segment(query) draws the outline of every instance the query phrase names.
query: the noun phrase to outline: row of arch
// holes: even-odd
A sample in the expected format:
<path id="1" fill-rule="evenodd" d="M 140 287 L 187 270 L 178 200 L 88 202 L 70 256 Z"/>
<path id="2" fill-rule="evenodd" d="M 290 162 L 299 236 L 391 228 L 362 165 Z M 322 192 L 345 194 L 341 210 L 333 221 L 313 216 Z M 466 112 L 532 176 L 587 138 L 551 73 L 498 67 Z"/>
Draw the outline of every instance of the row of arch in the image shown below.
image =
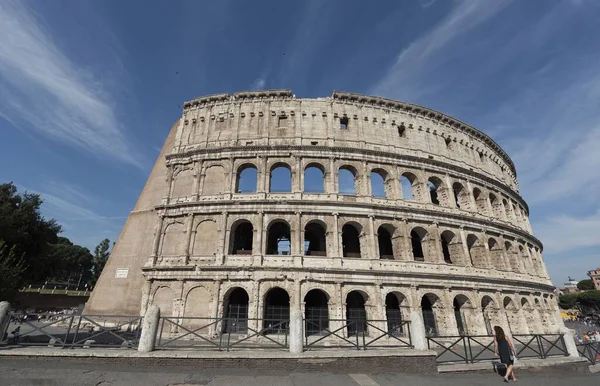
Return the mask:
<path id="1" fill-rule="evenodd" d="M 409 320 L 411 311 L 418 310 L 422 316 L 427 334 L 433 336 L 440 334 L 450 335 L 485 334 L 492 334 L 492 326 L 497 324 L 508 325 L 514 333 L 540 333 L 550 330 L 555 322 L 554 310 L 550 305 L 547 298 L 543 298 L 543 304 L 537 296 L 532 303 L 525 297 L 521 298 L 518 306 L 512 296 L 504 296 L 500 305 L 492 296 L 484 295 L 479 303 L 474 303 L 468 295 L 460 293 L 451 298 L 451 304 L 446 304 L 436 293 L 425 293 L 418 298 L 418 304 L 412 304 L 406 295 L 398 291 L 393 291 L 386 293 L 382 304 L 376 304 L 365 291 L 358 289 L 351 290 L 345 296 L 343 304 L 336 304 L 326 290 L 319 288 L 312 288 L 303 296 L 301 306 L 305 321 L 305 332 L 306 336 L 324 334 L 329 328 L 336 328 L 332 322 L 341 322 L 336 318 L 342 316 L 348 337 L 362 331 L 369 333 L 369 324 L 382 317 L 388 332 L 395 335 L 406 335 L 405 321 Z M 290 315 L 291 295 L 282 287 L 274 286 L 267 291 L 262 298 L 262 314 L 258 318 L 265 334 L 281 333 L 287 330 Z M 245 288 L 233 286 L 223 295 L 221 314 L 227 322 L 222 326 L 224 332 L 244 333 L 248 331 L 248 319 L 252 319 L 251 311 L 251 298 Z M 173 313 L 170 290 L 166 287 L 161 287 L 155 292 L 152 303 L 161 307 L 161 312 L 168 316 Z M 200 298 L 191 295 L 197 287 L 189 292 L 185 302 L 203 301 L 201 313 L 205 315 L 210 306 L 206 300 L 211 298 L 207 296 Z M 186 305 L 185 317 L 197 317 Z M 342 315 L 338 315 L 338 309 L 342 311 Z"/>
<path id="2" fill-rule="evenodd" d="M 349 164 L 341 164 L 337 169 L 336 178 L 332 178 L 323 165 L 316 162 L 310 162 L 304 167 L 302 192 L 315 194 L 332 193 L 347 195 L 371 196 L 375 198 L 390 200 L 394 199 L 413 200 L 417 202 L 464 210 L 512 222 L 524 228 L 529 229 L 528 215 L 524 208 L 512 200 L 498 193 L 484 192 L 484 188 L 477 187 L 469 188 L 467 183 L 458 181 L 446 182 L 446 178 L 434 176 L 420 178 L 414 173 L 405 171 L 397 179 L 383 167 L 375 167 L 371 169 L 367 178 L 359 173 L 359 167 Z M 286 162 L 276 162 L 271 165 L 268 174 L 268 186 L 263 187 L 265 191 L 276 193 L 294 192 L 292 167 Z M 234 172 L 235 185 L 233 188 L 235 193 L 252 193 L 262 190 L 259 178 L 259 170 L 254 163 L 242 163 Z M 203 171 L 201 195 L 213 195 L 228 192 L 225 169 L 219 165 L 211 165 Z M 175 171 L 171 191 L 172 197 L 188 196 L 193 190 L 193 169 L 181 169 Z"/>
<path id="3" fill-rule="evenodd" d="M 349 221 L 341 226 L 341 241 L 340 256 L 346 258 L 363 258 L 367 257 L 391 260 L 412 260 L 420 262 L 438 262 L 483 268 L 493 268 L 537 275 L 543 274 L 544 270 L 538 249 L 506 240 L 503 244 L 494 237 L 482 238 L 474 233 L 466 233 L 464 239 L 459 230 L 454 231 L 447 229 L 442 231 L 438 238 L 422 226 L 413 226 L 405 236 L 401 229 L 390 223 L 380 225 L 373 236 L 377 250 L 377 255 L 365 253 L 371 246 L 363 226 L 356 221 Z M 304 228 L 304 236 L 300 251 L 292 251 L 290 224 L 284 220 L 273 220 L 266 227 L 267 233 L 264 250 L 267 255 L 278 255 L 301 254 L 308 256 L 331 256 L 328 246 L 335 242 L 331 236 L 326 223 L 320 220 L 312 220 L 307 222 Z M 231 228 L 228 255 L 254 254 L 254 227 L 249 220 L 237 220 Z"/>

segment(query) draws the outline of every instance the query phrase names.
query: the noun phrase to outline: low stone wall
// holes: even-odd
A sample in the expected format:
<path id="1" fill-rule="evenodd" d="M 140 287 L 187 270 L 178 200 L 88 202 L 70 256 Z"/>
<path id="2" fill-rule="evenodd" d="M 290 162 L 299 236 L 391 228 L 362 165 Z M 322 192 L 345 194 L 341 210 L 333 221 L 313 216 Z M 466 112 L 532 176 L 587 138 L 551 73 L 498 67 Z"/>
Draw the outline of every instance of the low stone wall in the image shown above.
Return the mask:
<path id="1" fill-rule="evenodd" d="M 202 369 L 227 368 L 238 368 L 258 370 L 276 370 L 292 372 L 297 371 L 325 371 L 333 373 L 364 372 L 375 373 L 379 372 L 392 373 L 412 373 L 429 374 L 438 372 L 435 355 L 368 355 L 337 357 L 327 357 L 322 354 L 317 357 L 253 357 L 231 356 L 201 358 L 163 357 L 138 357 L 118 356 L 108 357 L 86 356 L 74 356 L 2 355 L 2 359 L 19 359 L 26 360 L 30 359 L 55 361 L 60 360 L 81 363 L 101 363 L 125 365 L 147 365 L 182 367 L 191 366 Z"/>

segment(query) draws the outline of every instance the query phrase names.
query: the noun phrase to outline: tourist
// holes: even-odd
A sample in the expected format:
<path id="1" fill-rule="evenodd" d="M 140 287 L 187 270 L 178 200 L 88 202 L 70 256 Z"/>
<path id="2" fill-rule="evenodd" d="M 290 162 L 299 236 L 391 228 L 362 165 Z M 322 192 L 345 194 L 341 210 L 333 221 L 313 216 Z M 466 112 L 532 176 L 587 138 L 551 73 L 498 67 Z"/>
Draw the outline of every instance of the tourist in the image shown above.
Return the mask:
<path id="1" fill-rule="evenodd" d="M 18 326 L 10 333 L 13 335 L 12 338 L 12 342 L 17 344 L 20 336 L 20 326 Z"/>
<path id="2" fill-rule="evenodd" d="M 513 381 L 517 381 L 514 371 L 514 361 L 516 357 L 514 347 L 512 343 L 505 335 L 503 329 L 499 326 L 494 326 L 494 333 L 495 337 L 494 344 L 494 351 L 496 355 L 500 357 L 501 363 L 505 364 L 507 369 L 504 378 L 504 382 L 508 382 L 510 377 L 512 376 Z"/>

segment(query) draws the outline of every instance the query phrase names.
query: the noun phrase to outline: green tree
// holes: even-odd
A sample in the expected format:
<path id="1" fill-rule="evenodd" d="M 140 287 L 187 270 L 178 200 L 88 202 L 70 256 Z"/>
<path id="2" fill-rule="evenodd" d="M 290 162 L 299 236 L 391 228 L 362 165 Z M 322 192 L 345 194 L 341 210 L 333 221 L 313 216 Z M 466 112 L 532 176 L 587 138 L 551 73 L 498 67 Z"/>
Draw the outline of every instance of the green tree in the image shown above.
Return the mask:
<path id="1" fill-rule="evenodd" d="M 578 294 L 564 294 L 566 295 L 561 295 L 559 298 L 559 307 L 566 310 L 575 308 L 577 304 Z"/>
<path id="2" fill-rule="evenodd" d="M 24 271 L 24 264 L 23 259 L 16 254 L 16 247 L 9 248 L 3 240 L 0 240 L 0 300 L 10 300 L 15 291 L 18 289 L 22 279 L 22 275 Z"/>
<path id="3" fill-rule="evenodd" d="M 89 282 L 92 276 L 93 256 L 87 248 L 73 244 L 68 238 L 62 237 L 58 237 L 57 243 L 51 245 L 48 253 L 45 259 L 53 264 L 52 269 L 48 278 L 56 281 L 72 283 L 76 285 L 78 282 L 85 283 Z"/>
<path id="4" fill-rule="evenodd" d="M 594 290 L 595 288 L 593 281 L 590 279 L 586 279 L 578 282 L 577 287 L 579 290 L 584 291 Z"/>
<path id="5" fill-rule="evenodd" d="M 24 281 L 37 282 L 44 280 L 53 270 L 53 262 L 46 258 L 47 254 L 51 250 L 50 244 L 57 243 L 57 235 L 61 232 L 61 228 L 54 219 L 46 220 L 39 211 L 43 201 L 38 194 L 18 193 L 16 186 L 12 183 L 0 184 L 0 239 L 4 240 L 7 249 L 12 252 L 14 256 L 22 256 L 24 273 L 20 276 Z"/>
<path id="6" fill-rule="evenodd" d="M 91 282 L 95 285 L 110 255 L 110 239 L 104 239 L 95 247 L 94 252 L 93 260 L 92 277 Z"/>
<path id="7" fill-rule="evenodd" d="M 600 290 L 593 290 L 580 293 L 577 298 L 579 304 L 583 307 L 589 310 L 596 312 L 600 312 Z"/>

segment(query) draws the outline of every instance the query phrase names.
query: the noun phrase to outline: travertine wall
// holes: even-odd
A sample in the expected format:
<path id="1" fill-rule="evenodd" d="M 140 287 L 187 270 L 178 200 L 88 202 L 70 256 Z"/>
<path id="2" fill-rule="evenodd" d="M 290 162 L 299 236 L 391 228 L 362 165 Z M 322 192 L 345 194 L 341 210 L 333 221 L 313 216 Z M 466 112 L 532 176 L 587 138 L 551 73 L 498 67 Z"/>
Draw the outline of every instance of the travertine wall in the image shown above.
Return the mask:
<path id="1" fill-rule="evenodd" d="M 386 295 L 395 294 L 405 321 L 411 309 L 420 309 L 424 296 L 431 302 L 439 335 L 458 334 L 453 304 L 459 306 L 467 332 L 483 334 L 495 323 L 511 329 L 513 333 L 555 332 L 560 325 L 552 286 L 542 260 L 542 244 L 532 235 L 526 204 L 519 194 L 514 165 L 502 149 L 483 133 L 442 113 L 404 103 L 347 93 L 334 93 L 331 98 L 297 99 L 286 89 L 210 96 L 187 102 L 172 142 L 165 145 L 166 157 L 157 161 L 157 167 L 166 168 L 159 178 L 154 171 L 147 184 L 162 186 L 161 198 L 153 193 L 153 223 L 134 229 L 126 225 L 87 309 L 119 312 L 144 311 L 150 303 L 161 305 L 164 315 L 222 317 L 231 291 L 239 286 L 249 295 L 248 317 L 262 317 L 267 292 L 276 286 L 288 291 L 291 306 L 304 309 L 307 292 L 318 288 L 327 295 L 329 319 L 345 319 L 346 297 L 352 291 L 360 291 L 368 319 L 386 320 Z M 290 192 L 270 192 L 272 170 L 281 166 L 290 170 Z M 323 192 L 304 192 L 306 168 L 321 169 Z M 277 229 L 286 229 L 291 251 L 277 255 L 268 244 Z M 141 234 L 152 235 L 152 241 L 145 237 L 144 248 L 122 256 L 118 245 Z M 256 187 L 250 192 L 239 193 L 240 172 L 253 167 L 257 172 Z M 354 193 L 340 194 L 339 169 L 349 170 L 354 178 Z M 128 300 L 113 303 L 104 294 L 120 282 L 133 282 L 120 295 Z M 321 241 L 319 251 L 305 251 L 306 227 Z M 385 196 L 376 198 L 372 173 L 380 175 Z M 118 268 L 130 267 L 128 279 L 115 278 Z M 399 183 L 402 176 L 408 179 L 411 193 Z M 246 246 L 236 240 L 245 228 Z"/>

